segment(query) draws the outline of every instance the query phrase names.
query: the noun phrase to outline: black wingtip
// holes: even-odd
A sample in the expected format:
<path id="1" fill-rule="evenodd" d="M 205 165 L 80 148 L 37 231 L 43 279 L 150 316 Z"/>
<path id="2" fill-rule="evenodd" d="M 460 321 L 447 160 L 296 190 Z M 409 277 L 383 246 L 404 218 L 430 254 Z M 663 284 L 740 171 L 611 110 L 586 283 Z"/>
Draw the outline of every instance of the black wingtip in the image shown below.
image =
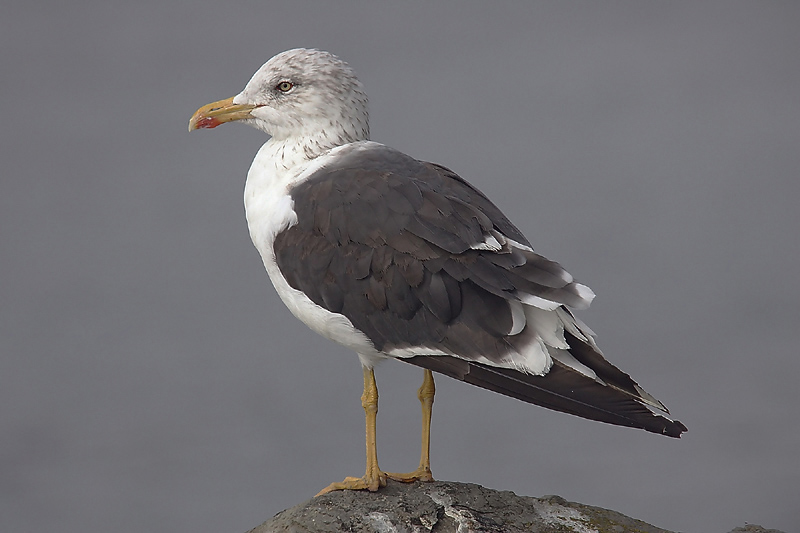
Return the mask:
<path id="1" fill-rule="evenodd" d="M 668 420 L 668 423 L 663 430 L 663 434 L 667 436 L 677 438 L 681 438 L 682 433 L 688 432 L 688 428 L 684 424 L 679 421 L 675 420 Z"/>
<path id="2" fill-rule="evenodd" d="M 584 418 L 616 425 L 642 429 L 657 434 L 678 438 L 688 430 L 684 424 L 657 413 L 629 393 L 596 381 L 556 363 L 545 376 L 531 375 L 509 369 L 492 367 L 447 356 L 419 356 L 402 360 L 415 365 L 429 369 L 489 390 L 550 409 L 575 415 Z"/>

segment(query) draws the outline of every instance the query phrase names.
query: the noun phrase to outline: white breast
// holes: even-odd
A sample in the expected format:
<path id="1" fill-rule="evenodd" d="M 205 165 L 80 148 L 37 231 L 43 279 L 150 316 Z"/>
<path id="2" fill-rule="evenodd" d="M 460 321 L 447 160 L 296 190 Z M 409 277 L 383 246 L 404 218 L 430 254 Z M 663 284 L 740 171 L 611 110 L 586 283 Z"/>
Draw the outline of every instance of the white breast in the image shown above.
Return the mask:
<path id="1" fill-rule="evenodd" d="M 261 256 L 266 270 L 280 298 L 293 314 L 315 332 L 355 351 L 366 366 L 372 366 L 379 355 L 366 335 L 356 329 L 350 321 L 342 315 L 330 312 L 314 303 L 303 293 L 291 287 L 281 273 L 276 262 L 273 245 L 277 234 L 297 223 L 297 216 L 293 208 L 293 201 L 289 193 L 290 187 L 300 181 L 312 171 L 322 165 L 331 154 L 316 158 L 313 162 L 299 161 L 294 165 L 285 157 L 286 147 L 270 141 L 260 149 L 250 168 L 245 188 L 244 203 L 251 239 Z"/>

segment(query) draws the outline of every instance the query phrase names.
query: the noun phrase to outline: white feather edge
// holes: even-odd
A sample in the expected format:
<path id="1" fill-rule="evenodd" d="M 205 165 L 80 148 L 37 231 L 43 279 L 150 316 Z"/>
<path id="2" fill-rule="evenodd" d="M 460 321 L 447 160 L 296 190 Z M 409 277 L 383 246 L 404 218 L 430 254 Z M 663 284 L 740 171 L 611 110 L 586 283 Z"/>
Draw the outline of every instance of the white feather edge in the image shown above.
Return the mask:
<path id="1" fill-rule="evenodd" d="M 503 245 L 495 236 L 491 235 L 486 235 L 483 242 L 474 244 L 470 246 L 471 249 L 478 250 L 498 251 L 502 249 Z"/>
<path id="2" fill-rule="evenodd" d="M 511 329 L 508 333 L 508 335 L 513 336 L 518 334 L 523 331 L 527 324 L 527 319 L 525 311 L 525 308 L 522 303 L 514 300 L 508 300 L 508 304 L 512 315 L 512 325 Z"/>
<path id="3" fill-rule="evenodd" d="M 560 349 L 552 348 L 549 353 L 554 359 L 589 378 L 594 380 L 601 384 L 605 385 L 605 382 L 597 376 L 593 370 L 579 362 L 570 352 Z"/>

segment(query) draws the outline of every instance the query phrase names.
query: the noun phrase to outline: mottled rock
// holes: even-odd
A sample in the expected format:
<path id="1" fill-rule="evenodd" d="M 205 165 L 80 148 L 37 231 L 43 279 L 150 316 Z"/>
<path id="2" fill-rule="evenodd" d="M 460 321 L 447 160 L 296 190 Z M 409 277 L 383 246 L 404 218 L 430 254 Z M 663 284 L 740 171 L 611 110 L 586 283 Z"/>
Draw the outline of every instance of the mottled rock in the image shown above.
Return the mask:
<path id="1" fill-rule="evenodd" d="M 757 525 L 747 524 L 749 525 L 735 528 L 728 533 L 782 533 L 784 532 L 774 529 L 766 529 L 761 526 Z"/>
<path id="2" fill-rule="evenodd" d="M 291 533 L 361 532 L 410 533 L 486 533 L 516 532 L 539 533 L 670 533 L 665 530 L 628 517 L 617 512 L 566 501 L 558 496 L 547 496 L 542 498 L 522 497 L 508 491 L 496 491 L 472 484 L 445 482 L 403 484 L 390 481 L 387 487 L 375 493 L 360 491 L 340 491 L 321 496 L 277 514 L 274 518 L 255 528 L 250 533 L 286 532 Z"/>
<path id="3" fill-rule="evenodd" d="M 509 491 L 497 491 L 473 484 L 442 482 L 404 484 L 390 481 L 386 487 L 375 493 L 363 491 L 339 491 L 320 496 L 282 512 L 248 533 L 337 533 L 344 532 L 367 533 L 639 533 L 672 533 L 614 511 L 567 501 L 559 496 L 523 497 Z M 783 533 L 775 530 L 749 525 L 729 533 Z"/>

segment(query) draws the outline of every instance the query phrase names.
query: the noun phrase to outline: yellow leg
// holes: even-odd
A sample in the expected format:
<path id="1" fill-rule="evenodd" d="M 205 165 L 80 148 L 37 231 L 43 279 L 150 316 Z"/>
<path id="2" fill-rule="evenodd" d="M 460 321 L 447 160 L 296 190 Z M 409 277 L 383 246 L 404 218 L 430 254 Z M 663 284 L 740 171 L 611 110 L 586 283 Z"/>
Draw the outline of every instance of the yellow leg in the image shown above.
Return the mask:
<path id="1" fill-rule="evenodd" d="M 422 414 L 421 451 L 420 463 L 418 469 L 413 472 L 403 474 L 393 473 L 386 473 L 386 476 L 394 480 L 405 482 L 422 481 L 433 481 L 430 465 L 430 430 L 432 413 L 432 409 L 435 393 L 435 386 L 433 376 L 431 370 L 425 369 L 423 382 L 418 391 L 418 398 L 421 404 Z"/>
<path id="2" fill-rule="evenodd" d="M 376 440 L 376 422 L 378 407 L 378 392 L 373 370 L 363 367 L 364 379 L 364 390 L 361 398 L 366 418 L 366 472 L 362 478 L 348 477 L 341 482 L 332 483 L 317 494 L 317 496 L 336 490 L 365 490 L 376 491 L 381 487 L 386 485 L 386 475 L 378 467 Z"/>

